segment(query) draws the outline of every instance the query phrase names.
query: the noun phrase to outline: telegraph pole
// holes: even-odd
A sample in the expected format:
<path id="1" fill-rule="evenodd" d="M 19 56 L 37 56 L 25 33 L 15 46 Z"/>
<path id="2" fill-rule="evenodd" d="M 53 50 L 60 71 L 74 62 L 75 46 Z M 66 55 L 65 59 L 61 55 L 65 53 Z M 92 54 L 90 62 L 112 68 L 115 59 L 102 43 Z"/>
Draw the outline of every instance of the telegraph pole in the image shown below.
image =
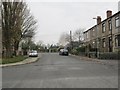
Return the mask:
<path id="1" fill-rule="evenodd" d="M 72 50 L 72 31 L 70 31 L 70 47 Z"/>

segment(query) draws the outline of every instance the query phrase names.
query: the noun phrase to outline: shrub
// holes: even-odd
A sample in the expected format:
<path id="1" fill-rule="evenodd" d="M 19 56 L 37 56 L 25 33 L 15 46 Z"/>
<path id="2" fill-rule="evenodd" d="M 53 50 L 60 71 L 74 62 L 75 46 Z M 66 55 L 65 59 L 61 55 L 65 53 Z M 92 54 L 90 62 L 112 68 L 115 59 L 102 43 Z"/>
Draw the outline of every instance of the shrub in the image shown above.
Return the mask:
<path id="1" fill-rule="evenodd" d="M 81 47 L 76 47 L 71 50 L 71 54 L 78 55 L 85 55 L 85 47 L 83 46 Z"/>
<path id="2" fill-rule="evenodd" d="M 94 58 L 98 57 L 97 56 L 97 53 L 95 52 L 89 52 L 89 57 Z"/>
<path id="3" fill-rule="evenodd" d="M 78 55 L 78 53 L 76 49 L 72 49 L 71 52 L 71 54 L 76 55 Z"/>
<path id="4" fill-rule="evenodd" d="M 85 52 L 85 46 L 80 47 L 76 48 L 77 51 L 80 52 Z"/>
<path id="5" fill-rule="evenodd" d="M 116 59 L 117 60 L 119 56 L 118 52 L 107 52 L 103 53 L 100 53 L 99 55 L 99 59 Z"/>

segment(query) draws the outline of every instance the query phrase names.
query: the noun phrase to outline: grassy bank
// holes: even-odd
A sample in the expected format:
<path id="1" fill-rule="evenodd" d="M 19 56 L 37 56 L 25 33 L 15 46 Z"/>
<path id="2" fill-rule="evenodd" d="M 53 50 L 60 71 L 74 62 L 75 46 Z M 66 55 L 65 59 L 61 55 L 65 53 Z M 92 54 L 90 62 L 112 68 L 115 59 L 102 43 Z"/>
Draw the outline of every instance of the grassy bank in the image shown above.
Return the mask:
<path id="1" fill-rule="evenodd" d="M 26 56 L 15 56 L 17 57 L 9 58 L 3 58 L 1 63 L 0 61 L 1 64 L 6 64 L 19 62 L 24 60 L 28 57 Z"/>

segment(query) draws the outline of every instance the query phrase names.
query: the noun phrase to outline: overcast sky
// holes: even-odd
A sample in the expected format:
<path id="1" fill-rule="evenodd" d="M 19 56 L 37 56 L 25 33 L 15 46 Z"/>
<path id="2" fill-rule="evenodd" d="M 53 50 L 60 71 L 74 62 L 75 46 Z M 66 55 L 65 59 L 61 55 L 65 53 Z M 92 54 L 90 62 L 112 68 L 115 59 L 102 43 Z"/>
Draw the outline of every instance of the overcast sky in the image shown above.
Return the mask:
<path id="1" fill-rule="evenodd" d="M 97 23 L 96 22 L 93 18 L 94 17 L 101 16 L 103 21 L 106 17 L 106 11 L 108 10 L 112 10 L 114 14 L 118 12 L 118 1 L 112 2 L 41 2 L 36 1 L 34 2 L 27 2 L 29 7 L 30 7 L 31 12 L 34 16 L 36 20 L 37 18 L 38 24 L 38 28 L 36 32 L 36 34 L 34 40 L 36 42 L 40 40 L 41 40 L 46 44 L 55 44 L 59 42 L 60 35 L 64 32 L 67 33 L 69 33 L 70 29 L 73 33 L 76 29 L 81 28 L 85 28 L 86 30 L 90 28 Z"/>

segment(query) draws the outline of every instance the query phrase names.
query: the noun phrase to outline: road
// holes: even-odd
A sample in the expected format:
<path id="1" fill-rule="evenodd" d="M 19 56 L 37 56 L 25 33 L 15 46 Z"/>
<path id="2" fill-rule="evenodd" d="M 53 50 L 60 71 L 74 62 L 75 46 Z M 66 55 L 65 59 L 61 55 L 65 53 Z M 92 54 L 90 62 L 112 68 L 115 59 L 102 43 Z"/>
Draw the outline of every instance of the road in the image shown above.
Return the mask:
<path id="1" fill-rule="evenodd" d="M 91 61 L 81 60 L 72 56 L 59 56 L 58 53 L 44 53 L 40 59 L 40 60 L 34 63 L 29 64 L 25 65 L 15 66 L 11 67 L 7 67 L 3 68 L 2 75 L 3 81 L 3 88 L 117 88 L 118 86 L 118 71 L 116 68 L 112 68 L 111 66 L 101 64 L 97 62 Z"/>

